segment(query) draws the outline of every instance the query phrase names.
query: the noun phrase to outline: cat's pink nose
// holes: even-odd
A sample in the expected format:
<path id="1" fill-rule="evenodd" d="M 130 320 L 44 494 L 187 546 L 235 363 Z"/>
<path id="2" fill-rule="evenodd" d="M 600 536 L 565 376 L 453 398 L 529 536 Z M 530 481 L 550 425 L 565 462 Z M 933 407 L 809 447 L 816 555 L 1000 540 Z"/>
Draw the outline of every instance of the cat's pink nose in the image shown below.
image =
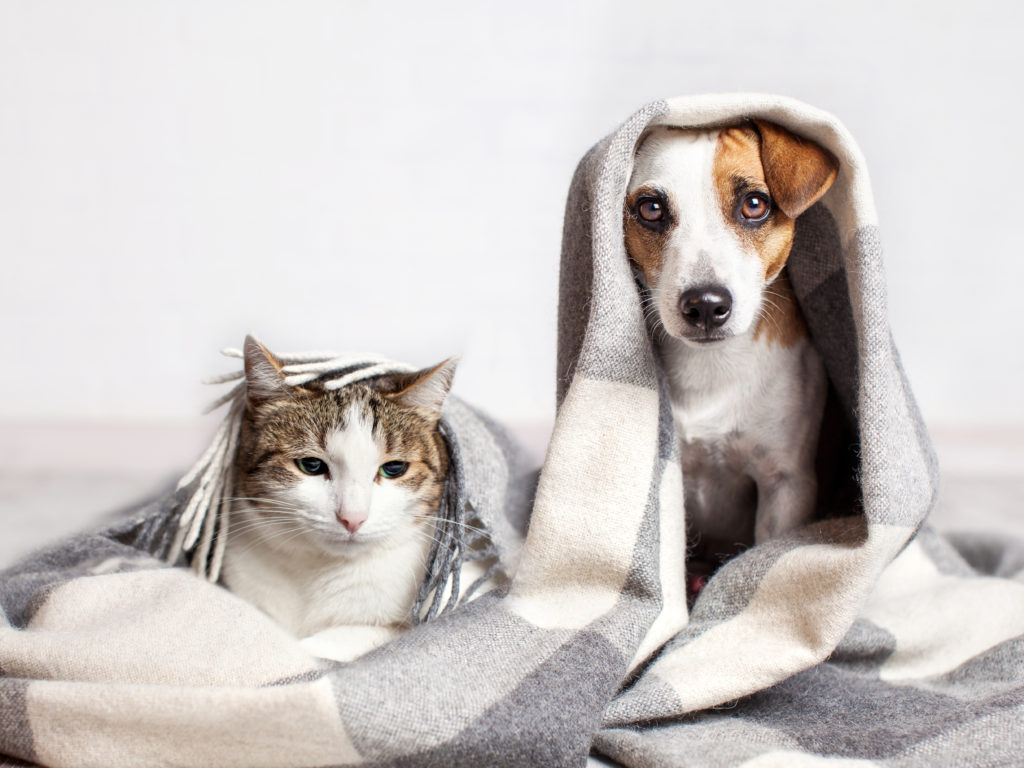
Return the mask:
<path id="1" fill-rule="evenodd" d="M 354 534 L 362 525 L 365 521 L 366 517 L 355 514 L 347 513 L 341 510 L 339 510 L 336 516 L 339 521 L 348 532 Z"/>

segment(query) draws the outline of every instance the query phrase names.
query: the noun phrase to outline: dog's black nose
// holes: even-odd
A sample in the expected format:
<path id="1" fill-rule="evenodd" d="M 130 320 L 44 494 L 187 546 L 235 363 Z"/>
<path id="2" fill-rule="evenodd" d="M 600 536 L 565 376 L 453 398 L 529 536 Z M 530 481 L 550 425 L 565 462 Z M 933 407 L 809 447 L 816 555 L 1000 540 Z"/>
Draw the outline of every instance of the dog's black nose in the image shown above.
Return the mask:
<path id="1" fill-rule="evenodd" d="M 687 291 L 680 296 L 679 304 L 681 313 L 686 322 L 693 326 L 707 331 L 724 325 L 730 316 L 732 307 L 732 297 L 730 292 L 722 286 L 704 286 Z"/>

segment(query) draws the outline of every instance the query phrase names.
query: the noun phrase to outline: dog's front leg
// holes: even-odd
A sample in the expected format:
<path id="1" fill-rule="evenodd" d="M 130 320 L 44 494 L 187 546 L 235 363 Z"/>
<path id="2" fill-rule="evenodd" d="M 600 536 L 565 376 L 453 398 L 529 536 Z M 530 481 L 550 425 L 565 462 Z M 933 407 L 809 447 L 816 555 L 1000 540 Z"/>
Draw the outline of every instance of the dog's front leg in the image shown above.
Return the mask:
<path id="1" fill-rule="evenodd" d="M 755 476 L 758 492 L 758 499 L 755 526 L 755 544 L 759 544 L 767 540 L 784 534 L 810 522 L 814 516 L 817 492 L 817 483 L 813 474 L 799 469 L 790 469 L 766 474 L 759 478 Z"/>

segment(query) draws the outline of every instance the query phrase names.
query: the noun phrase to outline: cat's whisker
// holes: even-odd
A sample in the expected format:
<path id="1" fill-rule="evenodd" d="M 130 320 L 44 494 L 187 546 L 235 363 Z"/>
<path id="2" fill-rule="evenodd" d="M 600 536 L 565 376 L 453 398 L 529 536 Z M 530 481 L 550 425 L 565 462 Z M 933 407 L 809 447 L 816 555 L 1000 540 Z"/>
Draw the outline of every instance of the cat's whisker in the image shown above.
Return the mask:
<path id="1" fill-rule="evenodd" d="M 232 532 L 240 534 L 255 531 L 269 531 L 273 532 L 280 529 L 285 525 L 294 526 L 299 526 L 303 524 L 292 519 L 283 518 L 278 520 L 260 521 L 255 521 L 237 526 L 232 528 Z"/>
<path id="2" fill-rule="evenodd" d="M 436 542 L 439 546 L 443 546 L 447 543 L 445 539 L 442 535 L 436 534 L 432 535 L 426 532 L 421 531 L 417 531 L 415 535 L 420 538 L 420 540 L 433 543 Z"/>
<path id="3" fill-rule="evenodd" d="M 423 540 L 431 542 L 436 542 L 439 544 L 444 544 L 444 538 L 436 535 L 432 535 L 422 531 L 418 531 L 414 534 L 418 536 Z"/>
<path id="4" fill-rule="evenodd" d="M 443 539 L 443 537 L 436 528 L 429 530 L 425 530 L 419 527 L 415 527 L 412 531 L 413 535 L 429 541 L 437 541 L 440 543 Z"/>
<path id="5" fill-rule="evenodd" d="M 302 519 L 306 516 L 301 509 L 284 507 L 266 507 L 259 509 L 253 509 L 247 510 L 245 516 L 237 514 L 238 510 L 233 510 L 233 522 L 243 523 L 252 520 L 287 519 Z"/>
<path id="6" fill-rule="evenodd" d="M 302 508 L 298 505 L 281 499 L 270 497 L 224 497 L 227 499 L 234 501 L 245 501 L 263 504 L 274 504 L 284 506 L 286 505 L 298 509 Z"/>
<path id="7" fill-rule="evenodd" d="M 281 502 L 270 500 L 254 503 L 250 502 L 232 503 L 232 509 L 239 514 L 258 514 L 265 509 L 286 509 L 290 511 L 302 511 L 307 508 L 302 505 Z"/>
<path id="8" fill-rule="evenodd" d="M 234 516 L 236 520 L 253 519 L 267 519 L 279 515 L 294 518 L 302 518 L 308 515 L 302 508 L 278 507 L 268 507 L 247 510 L 248 514 L 244 518 L 238 515 Z"/>
<path id="9" fill-rule="evenodd" d="M 307 532 L 305 526 L 296 526 L 292 528 L 275 530 L 270 536 L 264 535 L 242 547 L 236 549 L 235 554 L 238 556 L 243 556 L 255 551 L 256 548 L 268 544 L 279 547 L 292 541 Z"/>
<path id="10" fill-rule="evenodd" d="M 443 522 L 450 525 L 457 525 L 464 529 L 486 534 L 490 534 L 486 529 L 469 523 L 445 519 L 438 515 L 414 515 L 414 519 L 427 520 L 439 522 Z"/>

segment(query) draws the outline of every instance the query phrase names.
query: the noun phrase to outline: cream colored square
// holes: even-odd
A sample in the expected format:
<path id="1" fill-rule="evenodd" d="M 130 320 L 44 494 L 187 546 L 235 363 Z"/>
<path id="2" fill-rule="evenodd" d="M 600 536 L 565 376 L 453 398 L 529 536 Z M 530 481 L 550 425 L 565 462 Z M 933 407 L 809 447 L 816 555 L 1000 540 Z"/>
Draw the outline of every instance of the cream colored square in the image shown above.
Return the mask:
<path id="1" fill-rule="evenodd" d="M 27 709 L 32 728 L 37 761 L 44 765 L 73 768 L 150 768 L 154 766 L 178 766 L 182 768 L 269 768 L 279 766 L 348 764 L 362 762 L 341 722 L 329 679 L 258 689 L 86 684 L 82 683 L 36 682 L 27 689 Z"/>
<path id="2" fill-rule="evenodd" d="M 826 658 L 848 629 L 871 590 L 880 569 L 909 537 L 911 530 L 887 526 L 869 526 L 868 540 L 859 546 L 815 544 L 798 547 L 779 558 L 767 573 L 745 609 L 736 616 L 717 625 L 656 662 L 650 672 L 673 687 L 681 703 L 680 712 L 694 711 L 761 690 Z"/>
<path id="3" fill-rule="evenodd" d="M 663 604 L 660 612 L 638 648 L 630 665 L 630 670 L 644 662 L 656 650 L 685 627 L 688 621 L 685 567 L 686 538 L 684 517 L 683 484 L 681 466 L 667 468 L 663 476 L 659 496 L 660 518 L 660 577 Z"/>
<path id="4" fill-rule="evenodd" d="M 23 631 L 0 627 L 0 666 L 10 675 L 31 679 L 147 684 L 256 686 L 316 670 L 316 662 L 288 633 L 250 604 L 182 569 L 149 569 L 129 572 L 87 576 L 56 587 Z"/>
<path id="5" fill-rule="evenodd" d="M 896 641 L 895 651 L 880 668 L 880 679 L 891 681 L 925 677 L 950 671 L 993 646 L 1024 633 L 1024 584 L 1006 579 L 950 576 L 940 573 L 918 542 L 913 542 L 893 562 L 882 576 L 863 613 L 864 617 L 892 634 Z"/>
<path id="6" fill-rule="evenodd" d="M 758 756 L 741 764 L 739 768 L 879 768 L 884 764 L 866 760 L 849 758 L 829 757 L 794 751 L 785 750 L 766 753 Z"/>
<path id="7" fill-rule="evenodd" d="M 609 611 L 617 602 L 632 565 L 637 535 L 643 520 L 652 480 L 657 447 L 658 395 L 652 390 L 624 383 L 590 380 L 577 376 L 562 405 L 549 448 L 519 569 L 508 602 L 509 609 L 536 625 L 545 628 L 582 628 Z"/>

